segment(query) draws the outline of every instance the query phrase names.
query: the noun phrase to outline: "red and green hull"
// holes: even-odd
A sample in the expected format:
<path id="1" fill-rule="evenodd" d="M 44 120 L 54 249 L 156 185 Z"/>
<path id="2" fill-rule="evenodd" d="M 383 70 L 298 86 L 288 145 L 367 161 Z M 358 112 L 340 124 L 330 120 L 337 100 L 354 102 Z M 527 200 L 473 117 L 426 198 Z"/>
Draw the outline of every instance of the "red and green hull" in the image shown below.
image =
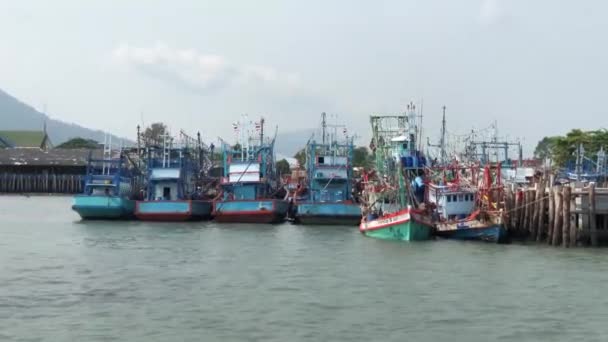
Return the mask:
<path id="1" fill-rule="evenodd" d="M 409 209 L 405 209 L 398 212 L 386 215 L 376 219 L 362 221 L 360 225 L 360 230 L 364 235 L 375 238 L 389 240 L 414 241 L 420 241 L 430 239 L 433 231 L 433 227 L 429 220 L 420 213 Z"/>

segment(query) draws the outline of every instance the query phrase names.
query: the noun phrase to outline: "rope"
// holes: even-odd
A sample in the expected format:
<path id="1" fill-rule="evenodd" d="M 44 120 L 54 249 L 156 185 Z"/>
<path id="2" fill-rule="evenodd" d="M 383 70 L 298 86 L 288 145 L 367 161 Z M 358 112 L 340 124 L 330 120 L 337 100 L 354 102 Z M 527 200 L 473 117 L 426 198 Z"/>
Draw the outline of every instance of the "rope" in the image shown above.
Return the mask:
<path id="1" fill-rule="evenodd" d="M 515 211 L 526 207 L 540 202 L 551 197 L 550 195 L 546 195 L 537 200 L 535 200 L 525 204 L 523 206 L 515 207 L 509 210 L 505 211 L 502 212 L 504 213 L 510 213 Z"/>

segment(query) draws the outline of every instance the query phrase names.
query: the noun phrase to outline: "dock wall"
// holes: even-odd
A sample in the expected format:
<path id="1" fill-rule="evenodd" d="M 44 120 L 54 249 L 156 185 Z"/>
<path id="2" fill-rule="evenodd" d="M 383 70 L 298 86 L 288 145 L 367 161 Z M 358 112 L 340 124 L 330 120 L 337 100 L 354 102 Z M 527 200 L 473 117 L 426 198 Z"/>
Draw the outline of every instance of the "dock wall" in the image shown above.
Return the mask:
<path id="1" fill-rule="evenodd" d="M 542 179 L 533 186 L 523 189 L 506 188 L 504 199 L 505 217 L 505 222 L 510 235 L 516 238 L 534 241 L 550 245 L 563 247 L 608 245 L 608 188 L 598 188 L 594 183 L 581 187 L 567 185 L 561 186 L 549 186 L 550 182 Z"/>

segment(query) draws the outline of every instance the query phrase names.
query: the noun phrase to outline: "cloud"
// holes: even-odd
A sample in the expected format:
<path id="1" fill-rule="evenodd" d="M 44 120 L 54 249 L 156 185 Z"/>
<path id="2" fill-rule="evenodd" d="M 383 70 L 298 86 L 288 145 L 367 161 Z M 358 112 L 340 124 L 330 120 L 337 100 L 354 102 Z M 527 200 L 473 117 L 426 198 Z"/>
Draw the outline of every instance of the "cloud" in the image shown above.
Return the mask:
<path id="1" fill-rule="evenodd" d="M 290 89 L 297 88 L 301 82 L 298 74 L 281 72 L 270 66 L 250 65 L 240 65 L 232 63 L 222 56 L 211 54 L 205 54 L 193 49 L 174 49 L 163 43 L 157 43 L 151 47 L 139 47 L 123 44 L 114 49 L 112 53 L 112 58 L 116 63 L 127 66 L 152 77 L 165 81 L 174 83 L 194 91 L 204 93 L 209 93 L 233 86 L 258 86 L 277 87 Z"/>
<path id="2" fill-rule="evenodd" d="M 500 0 L 482 0 L 480 10 L 480 20 L 482 24 L 487 25 L 491 25 L 496 23 L 500 21 L 505 18 L 506 14 L 503 4 Z"/>

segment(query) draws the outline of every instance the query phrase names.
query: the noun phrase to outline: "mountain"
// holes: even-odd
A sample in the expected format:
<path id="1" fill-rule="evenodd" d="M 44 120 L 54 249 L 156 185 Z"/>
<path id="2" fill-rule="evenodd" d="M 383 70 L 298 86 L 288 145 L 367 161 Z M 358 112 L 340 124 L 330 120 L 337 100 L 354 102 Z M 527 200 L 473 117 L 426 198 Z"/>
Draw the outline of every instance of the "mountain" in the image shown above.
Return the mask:
<path id="1" fill-rule="evenodd" d="M 42 130 L 46 121 L 47 132 L 53 144 L 56 146 L 72 138 L 79 137 L 95 140 L 102 143 L 105 135 L 103 131 L 89 129 L 78 125 L 49 118 L 47 115 L 39 112 L 32 107 L 22 102 L 0 89 L 0 130 Z M 116 136 L 112 136 L 113 142 L 118 142 L 121 138 Z M 123 139 L 126 145 L 132 142 Z"/>

